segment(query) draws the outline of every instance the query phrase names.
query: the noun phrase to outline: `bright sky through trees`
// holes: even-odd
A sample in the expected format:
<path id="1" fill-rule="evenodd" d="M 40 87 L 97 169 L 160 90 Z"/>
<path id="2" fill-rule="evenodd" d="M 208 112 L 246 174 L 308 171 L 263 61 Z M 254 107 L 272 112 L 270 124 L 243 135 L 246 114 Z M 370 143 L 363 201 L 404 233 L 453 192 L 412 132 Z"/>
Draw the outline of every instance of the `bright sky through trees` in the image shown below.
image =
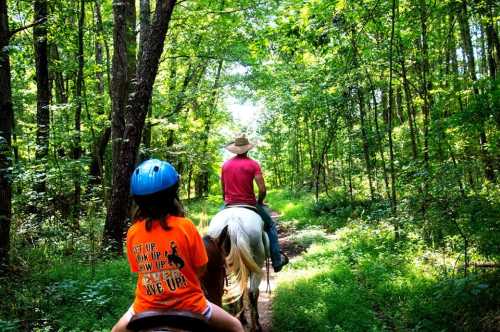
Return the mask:
<path id="1" fill-rule="evenodd" d="M 250 101 L 241 101 L 231 96 L 226 98 L 225 104 L 228 110 L 232 116 L 234 121 L 237 125 L 243 129 L 247 129 L 249 135 L 253 135 L 253 133 L 257 128 L 257 122 L 259 117 L 263 110 L 263 105 L 259 103 L 253 103 Z"/>

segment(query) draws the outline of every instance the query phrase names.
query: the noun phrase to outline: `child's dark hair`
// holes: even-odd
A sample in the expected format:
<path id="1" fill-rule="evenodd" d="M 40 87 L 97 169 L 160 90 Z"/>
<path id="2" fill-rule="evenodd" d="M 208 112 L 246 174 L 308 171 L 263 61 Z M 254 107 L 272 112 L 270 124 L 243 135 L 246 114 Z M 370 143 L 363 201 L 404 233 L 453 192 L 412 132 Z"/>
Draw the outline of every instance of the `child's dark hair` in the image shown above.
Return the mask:
<path id="1" fill-rule="evenodd" d="M 139 208 L 135 217 L 146 220 L 146 230 L 150 231 L 154 221 L 158 221 L 164 230 L 170 230 L 167 221 L 167 217 L 170 215 L 184 217 L 184 209 L 178 196 L 179 183 L 174 185 L 174 186 L 153 194 L 141 196 L 134 196 L 134 200 Z"/>

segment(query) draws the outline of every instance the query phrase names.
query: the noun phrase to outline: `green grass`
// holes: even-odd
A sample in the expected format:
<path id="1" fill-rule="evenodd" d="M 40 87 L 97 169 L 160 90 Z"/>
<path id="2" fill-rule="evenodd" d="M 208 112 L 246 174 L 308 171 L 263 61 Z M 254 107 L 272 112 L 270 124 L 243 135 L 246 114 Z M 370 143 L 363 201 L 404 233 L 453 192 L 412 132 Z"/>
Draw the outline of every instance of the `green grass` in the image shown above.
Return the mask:
<path id="1" fill-rule="evenodd" d="M 4 299 L 14 299 L 6 306 L 0 306 L 0 330 L 55 331 L 105 331 L 109 330 L 130 305 L 133 299 L 135 281 L 135 277 L 130 273 L 127 262 L 123 259 L 101 262 L 93 269 L 80 261 L 67 259 L 60 262 L 42 263 L 25 272 L 18 272 L 10 278 L 2 280 L 0 290 Z"/>
<path id="2" fill-rule="evenodd" d="M 286 224 L 292 224 L 298 228 L 304 228 L 311 225 L 314 220 L 311 210 L 314 201 L 312 194 L 299 193 L 295 193 L 283 190 L 272 190 L 267 194 L 266 202 L 272 210 L 277 211 L 280 215 L 280 222 Z"/>
<path id="3" fill-rule="evenodd" d="M 213 196 L 213 195 L 201 200 L 192 200 L 185 205 L 186 213 L 187 217 L 193 221 L 197 225 L 200 232 L 204 233 L 208 225 L 211 218 L 222 208 L 223 202 L 220 196 Z"/>
<path id="4" fill-rule="evenodd" d="M 314 243 L 306 254 L 293 261 L 280 277 L 273 306 L 273 326 L 275 331 L 468 331 L 487 331 L 497 323 L 500 310 L 500 279 L 498 274 L 469 275 L 466 279 L 458 275 L 445 279 L 436 268 L 424 262 L 419 245 L 410 241 L 400 244 L 394 242 L 392 226 L 382 223 L 371 227 L 362 222 L 355 222 L 337 231 L 337 240 Z"/>
<path id="5" fill-rule="evenodd" d="M 305 229 L 315 225 L 329 232 L 333 232 L 337 229 L 344 227 L 353 220 L 360 218 L 367 220 L 379 220 L 386 217 L 389 210 L 387 203 L 382 201 L 372 203 L 364 200 L 348 201 L 343 194 L 336 193 L 332 193 L 330 197 L 321 196 L 319 201 L 315 201 L 314 194 L 306 192 L 292 192 L 285 190 L 274 190 L 269 192 L 267 201 L 272 209 L 282 214 L 280 220 L 284 223 L 291 223 L 296 229 Z"/>

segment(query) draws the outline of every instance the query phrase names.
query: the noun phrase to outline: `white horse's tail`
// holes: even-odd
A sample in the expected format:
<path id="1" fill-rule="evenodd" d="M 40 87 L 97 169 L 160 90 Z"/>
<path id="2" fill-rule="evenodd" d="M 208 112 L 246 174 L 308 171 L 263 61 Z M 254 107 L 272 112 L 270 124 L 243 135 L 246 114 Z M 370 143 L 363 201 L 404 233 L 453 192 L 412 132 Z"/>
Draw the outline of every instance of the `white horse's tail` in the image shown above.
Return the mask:
<path id="1" fill-rule="evenodd" d="M 233 274 L 243 294 L 247 289 L 247 285 L 249 277 L 251 273 L 259 274 L 263 273 L 260 268 L 253 258 L 250 246 L 250 240 L 247 234 L 239 222 L 230 222 L 227 226 L 227 234 L 231 242 L 231 248 L 226 260 L 228 266 L 231 273 Z"/>

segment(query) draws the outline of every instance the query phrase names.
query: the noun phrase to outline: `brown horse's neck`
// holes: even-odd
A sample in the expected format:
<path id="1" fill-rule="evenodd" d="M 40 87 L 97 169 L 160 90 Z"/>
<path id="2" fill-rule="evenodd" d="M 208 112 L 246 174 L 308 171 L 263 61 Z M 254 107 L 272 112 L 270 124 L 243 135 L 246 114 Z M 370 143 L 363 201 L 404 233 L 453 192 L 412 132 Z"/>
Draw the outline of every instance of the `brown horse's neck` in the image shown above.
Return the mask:
<path id="1" fill-rule="evenodd" d="M 217 240 L 212 238 L 209 236 L 204 236 L 203 238 L 208 258 L 207 268 L 205 273 L 201 279 L 202 286 L 206 296 L 209 301 L 219 306 L 222 306 L 222 299 L 224 287 L 225 271 L 225 259 L 224 250 Z"/>

